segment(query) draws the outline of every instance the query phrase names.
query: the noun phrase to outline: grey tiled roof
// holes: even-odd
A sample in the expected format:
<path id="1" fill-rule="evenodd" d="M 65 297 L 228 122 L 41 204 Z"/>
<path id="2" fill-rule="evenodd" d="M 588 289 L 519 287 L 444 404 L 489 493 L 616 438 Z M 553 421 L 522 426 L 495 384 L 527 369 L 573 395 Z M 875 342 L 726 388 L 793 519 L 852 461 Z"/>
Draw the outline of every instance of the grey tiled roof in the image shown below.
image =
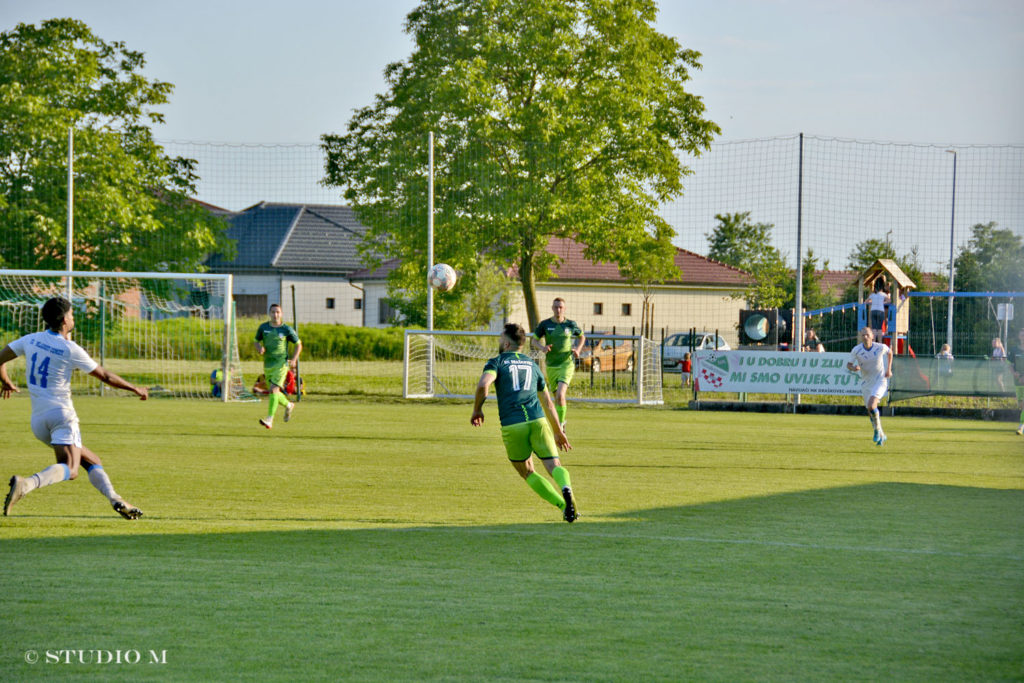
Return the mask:
<path id="1" fill-rule="evenodd" d="M 237 257 L 228 262 L 219 255 L 212 256 L 207 262 L 213 271 L 241 272 L 282 271 L 293 273 L 327 273 L 345 276 L 364 267 L 357 249 L 367 229 L 357 219 L 350 207 L 330 205 L 268 203 L 263 202 L 229 216 L 228 236 L 236 241 Z"/>

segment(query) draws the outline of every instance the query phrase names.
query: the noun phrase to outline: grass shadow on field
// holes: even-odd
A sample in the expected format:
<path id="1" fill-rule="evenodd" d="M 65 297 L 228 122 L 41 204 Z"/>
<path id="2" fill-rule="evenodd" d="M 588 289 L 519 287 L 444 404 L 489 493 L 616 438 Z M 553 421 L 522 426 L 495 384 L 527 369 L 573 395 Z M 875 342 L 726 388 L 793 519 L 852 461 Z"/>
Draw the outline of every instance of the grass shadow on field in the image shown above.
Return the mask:
<path id="1" fill-rule="evenodd" d="M 539 680 L 818 679 L 1003 679 L 1020 677 L 1024 637 L 1020 616 L 1024 611 L 1024 491 L 887 483 L 818 490 L 687 506 L 601 513 L 570 526 L 563 523 L 341 529 L 319 528 L 206 533 L 159 533 L 160 519 L 129 527 L 129 534 L 3 540 L 5 586 L 0 603 L 7 615 L 2 666 L 15 677 L 206 680 L 473 679 Z M 63 648 L 166 652 L 165 663 L 129 665 L 26 663 L 23 654 Z M 346 520 L 305 519 L 310 526 Z"/>

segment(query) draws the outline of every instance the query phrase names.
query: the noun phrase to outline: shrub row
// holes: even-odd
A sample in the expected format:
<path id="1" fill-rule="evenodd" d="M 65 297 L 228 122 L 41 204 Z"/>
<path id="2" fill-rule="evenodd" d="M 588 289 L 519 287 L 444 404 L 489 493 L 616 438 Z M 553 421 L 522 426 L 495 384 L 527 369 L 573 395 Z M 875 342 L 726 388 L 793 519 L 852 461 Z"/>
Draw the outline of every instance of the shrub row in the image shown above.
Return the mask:
<path id="1" fill-rule="evenodd" d="M 399 328 L 378 329 L 319 323 L 303 323 L 298 330 L 303 346 L 302 358 L 309 360 L 333 360 L 340 359 L 371 360 L 401 360 L 403 352 L 403 330 Z M 262 319 L 249 318 L 238 320 L 239 349 L 242 360 L 258 360 L 254 344 L 255 333 Z"/>
<path id="2" fill-rule="evenodd" d="M 219 322 L 194 318 L 174 318 L 157 321 L 107 321 L 103 334 L 106 357 L 133 359 L 164 355 L 196 357 L 206 359 L 218 359 L 221 355 L 223 327 Z M 315 323 L 301 324 L 299 331 L 303 344 L 303 358 L 309 360 L 401 360 L 403 351 L 403 330 L 399 328 L 378 329 Z M 240 358 L 244 360 L 258 360 L 253 341 L 257 328 L 265 319 L 246 318 L 237 320 L 237 334 Z M 100 326 L 84 319 L 78 323 L 76 318 L 75 340 L 95 355 L 99 354 Z M 28 332 L 0 322 L 0 338 L 5 343 Z"/>

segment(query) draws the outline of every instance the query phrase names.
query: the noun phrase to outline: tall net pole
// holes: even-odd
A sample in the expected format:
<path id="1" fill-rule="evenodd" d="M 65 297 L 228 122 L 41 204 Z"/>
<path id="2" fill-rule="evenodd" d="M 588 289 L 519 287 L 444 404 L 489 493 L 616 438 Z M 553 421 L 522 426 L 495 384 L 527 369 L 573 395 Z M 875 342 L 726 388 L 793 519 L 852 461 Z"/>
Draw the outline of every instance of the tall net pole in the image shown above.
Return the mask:
<path id="1" fill-rule="evenodd" d="M 73 287 L 71 272 L 73 268 L 73 225 L 74 221 L 73 198 L 74 193 L 73 134 L 74 127 L 70 127 L 68 133 L 68 164 L 67 187 L 67 217 L 66 224 L 67 228 L 66 251 L 66 269 L 69 273 L 66 280 L 66 286 L 67 300 L 71 303 Z"/>
<path id="2" fill-rule="evenodd" d="M 952 201 L 950 225 L 949 275 L 949 296 L 947 312 L 947 338 L 946 342 L 952 348 L 953 340 L 954 270 L 954 236 L 956 201 L 956 186 L 957 152 L 954 150 L 946 150 L 953 155 L 953 170 Z"/>

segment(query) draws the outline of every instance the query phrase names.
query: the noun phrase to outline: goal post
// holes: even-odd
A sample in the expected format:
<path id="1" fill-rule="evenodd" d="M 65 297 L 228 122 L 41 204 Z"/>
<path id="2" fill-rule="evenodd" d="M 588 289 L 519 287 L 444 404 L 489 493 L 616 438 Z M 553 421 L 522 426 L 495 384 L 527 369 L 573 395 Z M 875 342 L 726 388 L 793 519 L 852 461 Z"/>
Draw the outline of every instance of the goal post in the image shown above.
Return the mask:
<path id="1" fill-rule="evenodd" d="M 660 361 L 656 343 L 639 335 L 589 333 L 568 392 L 569 400 L 582 402 L 631 403 L 641 405 L 658 405 L 663 403 Z M 404 338 L 403 369 L 403 397 L 412 399 L 433 398 L 473 398 L 485 362 L 498 354 L 498 332 L 406 330 Z M 543 367 L 544 354 L 531 348 L 526 352 Z"/>
<path id="2" fill-rule="evenodd" d="M 232 275 L 201 273 L 112 272 L 0 269 L 0 339 L 7 340 L 45 328 L 39 311 L 46 300 L 55 296 L 70 297 L 75 317 L 75 328 L 71 336 L 96 360 L 133 383 L 149 388 L 151 396 L 244 400 L 249 398 L 242 380 L 233 315 Z M 78 394 L 106 394 L 112 391 L 88 376 L 75 374 L 71 389 Z"/>

